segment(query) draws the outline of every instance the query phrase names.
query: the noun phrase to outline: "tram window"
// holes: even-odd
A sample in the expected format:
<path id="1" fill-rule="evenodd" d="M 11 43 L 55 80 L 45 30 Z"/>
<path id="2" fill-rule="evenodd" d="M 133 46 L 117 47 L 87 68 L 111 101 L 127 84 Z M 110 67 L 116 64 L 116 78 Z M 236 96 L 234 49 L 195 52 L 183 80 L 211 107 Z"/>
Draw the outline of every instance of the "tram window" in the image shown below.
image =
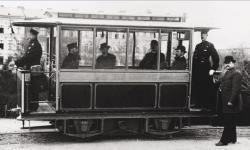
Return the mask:
<path id="1" fill-rule="evenodd" d="M 84 30 L 62 30 L 62 42 L 60 52 L 60 60 L 61 68 L 71 69 L 88 68 L 92 68 L 93 52 L 93 30 L 91 29 L 88 29 Z"/>
<path id="2" fill-rule="evenodd" d="M 172 41 L 174 42 L 172 51 L 171 60 L 171 70 L 187 70 L 188 68 L 188 63 L 189 57 L 188 59 L 189 43 L 189 32 L 185 31 L 181 32 L 181 31 L 177 32 L 173 32 Z"/>
<path id="3" fill-rule="evenodd" d="M 96 36 L 96 63 L 95 68 L 98 69 L 121 69 L 125 68 L 126 62 L 126 33 L 127 33 L 125 29 L 97 29 Z"/>
<path id="4" fill-rule="evenodd" d="M 146 31 L 132 31 L 130 34 L 129 42 L 128 55 L 128 64 L 129 68 L 134 69 L 151 69 L 156 70 L 157 68 L 157 55 L 156 51 L 158 50 L 159 46 L 158 40 L 159 38 L 159 33 L 156 31 L 150 31 L 144 30 Z M 165 61 L 165 54 L 161 53 L 161 63 L 162 65 Z M 163 67 L 160 68 L 163 69 Z M 152 46 L 152 50 L 151 48 Z"/>
<path id="5" fill-rule="evenodd" d="M 176 70 L 184 70 L 188 69 L 188 63 L 189 57 L 188 59 L 189 43 L 189 36 L 188 32 L 184 32 L 168 31 L 164 32 L 164 30 L 161 34 L 161 51 L 166 54 L 166 59 L 167 69 Z"/>
<path id="6" fill-rule="evenodd" d="M 92 67 L 93 57 L 93 31 L 81 31 L 80 34 L 81 38 L 80 43 L 80 47 L 79 51 L 81 59 L 79 63 L 79 66 L 87 66 Z"/>

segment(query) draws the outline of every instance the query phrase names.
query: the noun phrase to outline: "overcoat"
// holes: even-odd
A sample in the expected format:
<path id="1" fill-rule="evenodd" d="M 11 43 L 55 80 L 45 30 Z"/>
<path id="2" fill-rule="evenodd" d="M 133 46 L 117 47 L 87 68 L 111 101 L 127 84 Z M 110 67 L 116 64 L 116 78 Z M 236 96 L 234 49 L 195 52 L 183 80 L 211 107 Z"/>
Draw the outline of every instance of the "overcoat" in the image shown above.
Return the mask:
<path id="1" fill-rule="evenodd" d="M 193 56 L 193 61 L 192 66 L 193 64 L 192 71 L 192 99 L 195 103 L 196 107 L 201 108 L 213 109 L 215 108 L 216 100 L 216 89 L 214 84 L 213 83 L 213 77 L 208 74 L 211 69 L 216 70 L 217 70 L 219 65 L 219 56 L 213 44 L 207 41 L 202 41 L 201 43 L 197 44 Z"/>
<path id="2" fill-rule="evenodd" d="M 104 55 L 99 56 L 96 61 L 96 68 L 99 69 L 111 69 L 115 66 L 116 62 L 116 56 L 112 54 L 108 53 L 107 56 L 102 56 Z"/>
<path id="3" fill-rule="evenodd" d="M 232 70 L 227 71 L 221 79 L 221 86 L 220 84 L 222 103 L 222 112 L 225 113 L 238 113 L 241 111 L 242 107 L 242 101 L 240 91 L 241 84 L 242 78 L 241 72 L 235 69 L 230 69 Z M 230 102 L 234 105 L 232 106 L 228 106 L 227 103 Z"/>
<path id="4" fill-rule="evenodd" d="M 207 41 L 202 41 L 201 43 L 197 44 L 194 52 L 193 59 L 193 79 L 198 82 L 201 82 L 206 81 L 209 77 L 209 71 L 210 69 L 217 70 L 219 65 L 219 56 L 216 49 L 215 49 L 213 44 Z M 211 61 L 212 59 L 212 63 Z"/>
<path id="5" fill-rule="evenodd" d="M 157 56 L 158 54 L 156 53 L 150 52 L 146 54 L 142 60 L 139 65 L 139 68 L 144 69 L 156 69 L 157 67 Z M 160 53 L 160 62 L 161 64 L 165 62 L 165 55 L 162 53 Z"/>
<path id="6" fill-rule="evenodd" d="M 42 54 L 42 48 L 40 44 L 37 39 L 33 39 L 29 41 L 26 52 L 25 52 L 24 56 L 17 60 L 15 63 L 18 67 L 26 67 L 26 69 L 30 69 L 31 66 L 36 65 L 40 65 L 40 61 Z"/>
<path id="7" fill-rule="evenodd" d="M 78 55 L 73 54 L 69 53 L 64 59 L 64 60 L 62 64 L 61 68 L 68 69 L 78 69 L 79 65 L 80 56 Z"/>
<path id="8" fill-rule="evenodd" d="M 173 61 L 171 69 L 174 70 L 185 70 L 187 67 L 186 59 L 183 55 L 182 57 L 175 57 L 175 60 Z"/>

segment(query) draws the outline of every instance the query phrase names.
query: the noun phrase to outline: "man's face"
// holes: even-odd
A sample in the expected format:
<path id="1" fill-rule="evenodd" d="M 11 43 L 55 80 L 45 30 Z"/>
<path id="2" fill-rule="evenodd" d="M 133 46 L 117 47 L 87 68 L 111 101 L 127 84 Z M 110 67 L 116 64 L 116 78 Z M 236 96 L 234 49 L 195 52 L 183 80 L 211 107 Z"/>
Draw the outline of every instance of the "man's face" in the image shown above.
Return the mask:
<path id="1" fill-rule="evenodd" d="M 102 55 L 107 55 L 108 53 L 109 48 L 107 47 L 101 47 L 100 50 L 102 53 Z"/>
<path id="2" fill-rule="evenodd" d="M 157 52 L 159 48 L 158 45 L 159 44 L 153 44 L 151 48 L 152 52 Z"/>
<path id="3" fill-rule="evenodd" d="M 224 68 L 228 70 L 229 70 L 235 67 L 235 65 L 232 61 L 226 64 L 224 64 Z"/>
<path id="4" fill-rule="evenodd" d="M 207 40 L 207 38 L 208 34 L 206 33 L 202 33 L 201 36 L 202 41 L 203 40 Z"/>
<path id="5" fill-rule="evenodd" d="M 175 53 L 176 57 L 180 57 L 182 54 L 181 50 L 175 50 Z"/>
<path id="6" fill-rule="evenodd" d="M 36 37 L 36 35 L 32 34 L 31 35 L 30 31 L 27 37 L 29 39 L 35 39 Z"/>
<path id="7" fill-rule="evenodd" d="M 70 50 L 71 55 L 72 54 L 74 54 L 78 53 L 78 48 L 76 47 L 72 48 Z"/>

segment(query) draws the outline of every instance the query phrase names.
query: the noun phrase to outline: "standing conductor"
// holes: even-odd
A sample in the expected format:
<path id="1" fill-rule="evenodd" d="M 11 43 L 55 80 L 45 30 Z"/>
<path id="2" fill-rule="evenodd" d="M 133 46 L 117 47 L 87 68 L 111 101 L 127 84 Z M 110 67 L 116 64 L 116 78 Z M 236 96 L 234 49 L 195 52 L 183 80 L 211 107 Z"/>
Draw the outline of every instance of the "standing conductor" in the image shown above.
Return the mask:
<path id="1" fill-rule="evenodd" d="M 30 38 L 31 38 L 29 42 L 26 50 L 24 55 L 19 59 L 15 61 L 16 66 L 19 67 L 25 67 L 23 68 L 29 70 L 32 67 L 30 66 L 39 65 L 40 65 L 40 61 L 42 54 L 42 48 L 37 38 L 37 36 L 39 32 L 31 28 L 29 34 L 30 32 Z"/>
<path id="2" fill-rule="evenodd" d="M 20 58 L 15 61 L 16 66 L 18 67 L 22 67 L 27 70 L 32 70 L 32 67 L 35 68 L 40 65 L 40 61 L 42 54 L 42 48 L 37 38 L 37 36 L 39 32 L 31 28 L 29 34 L 30 32 L 29 37 L 31 38 L 29 42 L 26 50 L 24 55 Z M 29 106 L 28 110 L 31 111 L 36 111 L 39 106 L 38 102 L 36 101 L 40 101 L 38 99 L 38 95 L 40 91 L 41 87 L 40 89 L 41 76 L 31 74 L 31 84 L 29 88 L 30 88 L 31 100 L 29 100 Z"/>
<path id="3" fill-rule="evenodd" d="M 196 108 L 213 109 L 215 108 L 216 91 L 215 87 L 213 83 L 213 76 L 214 72 L 218 69 L 219 63 L 219 56 L 216 49 L 215 49 L 213 44 L 207 41 L 207 39 L 208 33 L 207 35 L 208 30 L 205 30 L 201 31 L 201 38 L 202 42 L 196 45 L 196 46 L 193 57 L 193 66 L 192 81 L 193 85 L 192 90 L 192 99 L 194 99 Z"/>

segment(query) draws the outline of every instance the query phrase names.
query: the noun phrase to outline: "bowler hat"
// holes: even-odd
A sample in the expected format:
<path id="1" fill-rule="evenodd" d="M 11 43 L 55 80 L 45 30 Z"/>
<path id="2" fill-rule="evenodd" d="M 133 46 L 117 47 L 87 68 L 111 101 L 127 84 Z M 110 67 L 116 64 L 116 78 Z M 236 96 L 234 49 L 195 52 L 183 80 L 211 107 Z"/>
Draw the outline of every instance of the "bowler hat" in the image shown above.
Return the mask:
<path id="1" fill-rule="evenodd" d="M 235 63 L 237 61 L 232 57 L 234 56 L 225 56 L 224 63 L 225 64 L 227 64 L 231 62 Z"/>
<path id="2" fill-rule="evenodd" d="M 77 43 L 71 43 L 67 45 L 68 49 L 76 48 L 77 47 Z"/>
<path id="3" fill-rule="evenodd" d="M 178 47 L 174 50 L 182 50 L 180 51 L 186 53 L 186 48 L 182 45 L 178 45 L 180 46 L 176 46 Z"/>
<path id="4" fill-rule="evenodd" d="M 102 43 L 101 45 L 100 43 L 100 48 L 107 48 L 105 47 L 110 48 L 110 46 L 106 43 Z"/>
<path id="5" fill-rule="evenodd" d="M 158 45 L 158 41 L 156 40 L 152 40 L 151 43 L 151 47 L 155 45 Z"/>
<path id="6" fill-rule="evenodd" d="M 36 35 L 39 33 L 39 32 L 32 28 L 31 27 L 30 32 L 31 34 Z"/>

